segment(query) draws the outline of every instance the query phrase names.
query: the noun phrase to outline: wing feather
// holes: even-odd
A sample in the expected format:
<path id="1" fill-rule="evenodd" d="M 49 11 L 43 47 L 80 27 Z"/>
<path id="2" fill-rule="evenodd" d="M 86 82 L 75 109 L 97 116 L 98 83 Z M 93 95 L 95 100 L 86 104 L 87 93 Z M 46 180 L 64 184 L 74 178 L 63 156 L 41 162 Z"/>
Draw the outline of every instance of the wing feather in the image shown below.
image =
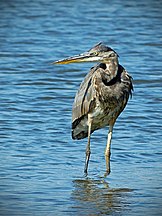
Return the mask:
<path id="1" fill-rule="evenodd" d="M 92 82 L 91 82 L 97 66 L 96 66 L 92 68 L 91 68 L 90 72 L 86 75 L 85 79 L 83 80 L 77 93 L 76 94 L 73 105 L 72 114 L 72 128 L 76 128 L 75 127 L 78 123 L 78 122 L 82 117 L 88 113 L 92 103 L 94 101 L 95 97 L 95 92 L 93 87 Z"/>

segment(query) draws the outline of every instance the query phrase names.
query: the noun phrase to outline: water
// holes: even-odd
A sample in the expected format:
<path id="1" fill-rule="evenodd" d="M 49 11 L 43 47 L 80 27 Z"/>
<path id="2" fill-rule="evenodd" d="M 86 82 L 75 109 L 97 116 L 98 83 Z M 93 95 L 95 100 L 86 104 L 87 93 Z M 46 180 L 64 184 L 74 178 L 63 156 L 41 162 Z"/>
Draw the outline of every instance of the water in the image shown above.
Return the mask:
<path id="1" fill-rule="evenodd" d="M 110 1 L 100 0 L 95 2 L 83 1 L 45 1 L 41 0 L 35 1 L 2 1 L 0 9 L 1 18 L 0 27 L 0 92 L 1 96 L 0 115 L 0 158 L 1 162 L 0 169 L 0 215 L 32 215 L 36 216 L 71 215 L 161 215 L 162 189 L 161 183 L 162 175 L 162 98 L 161 94 L 162 82 L 161 61 L 162 57 L 161 2 L 157 1 Z M 84 159 L 86 140 L 77 141 L 71 140 L 71 110 L 74 97 L 80 82 L 93 64 L 76 64 L 55 66 L 50 64 L 52 61 L 86 51 L 99 41 L 103 41 L 117 51 L 120 57 L 120 62 L 134 78 L 134 94 L 127 107 L 116 122 L 112 144 L 111 171 L 110 176 L 104 178 L 105 166 L 104 155 L 107 133 L 107 128 L 95 132 L 92 137 L 92 151 L 88 179 L 83 176 Z"/>

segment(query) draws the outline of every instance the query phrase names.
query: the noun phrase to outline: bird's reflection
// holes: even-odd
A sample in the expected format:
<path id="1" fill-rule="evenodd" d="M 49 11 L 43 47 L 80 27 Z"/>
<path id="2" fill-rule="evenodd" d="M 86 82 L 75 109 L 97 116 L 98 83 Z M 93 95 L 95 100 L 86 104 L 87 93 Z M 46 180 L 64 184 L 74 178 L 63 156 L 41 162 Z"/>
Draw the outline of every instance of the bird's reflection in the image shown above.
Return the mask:
<path id="1" fill-rule="evenodd" d="M 116 189 L 110 188 L 108 183 L 104 180 L 81 179 L 82 180 L 77 180 L 73 181 L 74 186 L 74 190 L 72 192 L 73 207 L 73 212 L 76 212 L 78 216 L 79 215 L 109 215 L 114 213 L 115 214 L 121 212 L 127 208 L 128 204 L 128 197 L 130 193 L 132 190 L 127 188 L 118 188 Z"/>

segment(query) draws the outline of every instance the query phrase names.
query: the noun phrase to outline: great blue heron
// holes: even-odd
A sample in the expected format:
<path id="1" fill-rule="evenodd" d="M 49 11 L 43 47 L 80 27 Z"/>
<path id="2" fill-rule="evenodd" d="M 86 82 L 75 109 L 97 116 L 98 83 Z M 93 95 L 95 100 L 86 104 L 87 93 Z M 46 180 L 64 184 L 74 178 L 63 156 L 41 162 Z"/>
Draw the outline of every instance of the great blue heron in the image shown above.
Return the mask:
<path id="1" fill-rule="evenodd" d="M 106 174 L 110 174 L 110 157 L 111 151 L 110 151 L 112 135 L 113 131 L 113 127 L 117 118 L 126 106 L 129 97 L 132 93 L 133 88 L 132 79 L 125 69 L 118 63 L 118 54 L 111 48 L 106 46 L 102 43 L 99 43 L 85 53 L 64 59 L 53 62 L 55 64 L 62 64 L 86 62 L 100 62 L 100 63 L 91 68 L 90 71 L 82 82 L 74 100 L 72 112 L 72 139 L 82 139 L 88 136 L 88 141 L 86 149 L 86 155 L 84 172 L 87 174 L 89 160 L 91 151 L 90 150 L 90 135 L 96 130 L 104 127 L 109 126 L 108 136 L 106 148 L 105 152 L 106 168 Z"/>

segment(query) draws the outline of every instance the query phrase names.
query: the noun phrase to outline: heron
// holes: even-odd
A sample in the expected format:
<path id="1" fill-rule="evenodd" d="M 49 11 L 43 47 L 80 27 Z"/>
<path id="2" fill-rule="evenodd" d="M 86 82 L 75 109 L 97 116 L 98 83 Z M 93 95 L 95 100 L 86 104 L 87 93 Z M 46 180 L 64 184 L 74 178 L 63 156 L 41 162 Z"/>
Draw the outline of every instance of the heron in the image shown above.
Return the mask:
<path id="1" fill-rule="evenodd" d="M 119 64 L 117 52 L 103 43 L 99 42 L 89 50 L 81 54 L 70 57 L 53 62 L 55 64 L 81 63 L 82 62 L 99 62 L 91 68 L 89 72 L 81 83 L 79 89 L 76 94 L 73 105 L 72 112 L 72 138 L 79 140 L 88 137 L 86 149 L 85 163 L 84 172 L 86 176 L 88 173 L 88 166 L 91 152 L 90 145 L 90 139 L 91 135 L 94 131 L 102 128 L 107 126 L 109 127 L 106 147 L 105 151 L 106 171 L 105 175 L 110 174 L 110 166 L 111 144 L 113 129 L 115 123 L 118 117 L 124 109 L 126 107 L 129 97 L 132 96 L 133 87 L 132 78 L 124 68 L 123 66 Z"/>

